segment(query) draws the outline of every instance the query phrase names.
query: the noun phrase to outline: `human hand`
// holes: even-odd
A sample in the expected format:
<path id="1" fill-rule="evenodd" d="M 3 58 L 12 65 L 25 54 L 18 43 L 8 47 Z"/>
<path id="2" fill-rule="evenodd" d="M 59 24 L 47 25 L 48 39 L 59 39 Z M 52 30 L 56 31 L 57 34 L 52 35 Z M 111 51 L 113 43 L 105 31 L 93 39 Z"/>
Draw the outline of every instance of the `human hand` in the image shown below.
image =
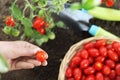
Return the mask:
<path id="1" fill-rule="evenodd" d="M 6 60 L 10 68 L 10 70 L 24 69 L 28 69 L 33 68 L 36 66 L 41 66 L 39 65 L 45 66 L 47 65 L 47 61 L 46 60 L 43 62 L 39 62 L 41 61 L 36 60 L 35 56 L 37 51 L 44 51 L 46 53 L 47 59 L 48 57 L 47 53 L 43 50 L 37 46 L 27 42 L 23 41 L 0 41 L 0 55 L 1 53 Z"/>

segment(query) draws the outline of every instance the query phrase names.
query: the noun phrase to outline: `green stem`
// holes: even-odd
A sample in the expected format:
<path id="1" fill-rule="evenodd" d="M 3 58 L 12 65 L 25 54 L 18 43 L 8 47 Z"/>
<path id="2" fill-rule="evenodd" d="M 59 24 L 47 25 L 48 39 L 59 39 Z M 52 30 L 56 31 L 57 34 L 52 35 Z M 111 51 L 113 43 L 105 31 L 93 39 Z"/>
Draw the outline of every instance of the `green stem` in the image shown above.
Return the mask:
<path id="1" fill-rule="evenodd" d="M 23 16 L 25 16 L 25 12 L 28 7 L 28 5 L 26 4 L 23 10 Z"/>

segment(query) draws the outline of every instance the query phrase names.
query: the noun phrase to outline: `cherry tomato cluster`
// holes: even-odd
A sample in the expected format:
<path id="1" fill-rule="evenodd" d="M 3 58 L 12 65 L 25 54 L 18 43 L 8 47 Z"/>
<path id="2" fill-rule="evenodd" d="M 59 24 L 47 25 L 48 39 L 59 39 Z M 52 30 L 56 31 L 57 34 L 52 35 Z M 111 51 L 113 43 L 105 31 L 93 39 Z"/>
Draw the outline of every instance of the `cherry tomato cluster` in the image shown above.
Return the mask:
<path id="1" fill-rule="evenodd" d="M 115 4 L 115 0 L 101 0 L 101 3 L 105 3 L 106 6 L 111 7 Z"/>
<path id="2" fill-rule="evenodd" d="M 42 51 L 38 51 L 36 54 L 36 59 L 41 62 L 44 62 L 47 58 L 46 53 Z"/>
<path id="3" fill-rule="evenodd" d="M 83 45 L 82 49 L 78 50 L 75 54 L 70 61 L 65 73 L 66 77 L 66 79 L 64 80 L 120 80 L 120 59 L 119 61 L 120 55 L 120 42 L 114 41 L 109 41 L 105 39 L 98 39 L 100 40 L 92 41 L 88 42 L 84 44 Z"/>
<path id="4" fill-rule="evenodd" d="M 33 27 L 41 34 L 45 34 L 46 32 L 46 30 L 45 30 L 48 26 L 48 25 L 44 20 L 44 19 L 38 16 L 37 15 L 33 23 Z"/>
<path id="5" fill-rule="evenodd" d="M 5 20 L 5 24 L 8 26 L 14 27 L 16 22 L 15 21 L 12 16 L 6 16 L 4 22 Z"/>

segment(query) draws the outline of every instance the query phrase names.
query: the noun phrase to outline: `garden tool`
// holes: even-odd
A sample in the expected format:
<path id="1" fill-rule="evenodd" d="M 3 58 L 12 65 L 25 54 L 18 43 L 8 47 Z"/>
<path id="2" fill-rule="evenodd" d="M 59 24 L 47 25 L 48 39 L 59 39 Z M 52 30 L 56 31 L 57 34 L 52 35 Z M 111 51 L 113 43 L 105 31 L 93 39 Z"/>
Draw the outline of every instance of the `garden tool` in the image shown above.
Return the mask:
<path id="1" fill-rule="evenodd" d="M 86 31 L 87 32 L 93 36 L 105 36 L 109 37 L 107 36 L 114 38 L 119 38 L 117 36 L 103 29 L 103 28 L 93 24 L 92 26 L 89 22 L 89 21 L 92 17 L 93 19 L 93 16 L 87 13 L 87 11 L 83 9 L 81 10 L 72 10 L 68 7 L 70 6 L 68 4 L 67 7 L 57 15 L 64 23 L 68 25 L 68 27 L 72 28 L 78 35 L 82 35 L 81 34 L 82 31 Z"/>

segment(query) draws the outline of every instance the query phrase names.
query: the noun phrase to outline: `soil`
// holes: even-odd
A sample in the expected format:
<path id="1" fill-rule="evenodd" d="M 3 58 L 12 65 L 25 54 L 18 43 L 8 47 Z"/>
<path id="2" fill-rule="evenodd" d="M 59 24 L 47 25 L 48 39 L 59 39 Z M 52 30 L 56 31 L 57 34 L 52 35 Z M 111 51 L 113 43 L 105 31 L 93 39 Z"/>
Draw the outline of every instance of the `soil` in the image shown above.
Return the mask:
<path id="1" fill-rule="evenodd" d="M 21 70 L 11 71 L 2 75 L 2 80 L 57 80 L 58 75 L 59 71 L 60 64 L 62 60 L 64 57 L 64 56 L 71 46 L 79 41 L 89 37 L 92 37 L 87 33 L 89 32 L 81 32 L 81 35 L 77 35 L 73 30 L 69 28 L 64 28 L 66 29 L 56 27 L 54 30 L 55 34 L 56 34 L 56 38 L 54 40 L 50 40 L 49 42 L 42 45 L 40 47 L 46 51 L 47 51 L 48 55 L 49 55 L 48 62 L 48 66 L 44 67 L 40 66 L 33 69 L 25 70 Z M 106 30 L 120 37 L 120 22 L 107 21 L 101 20 L 94 18 L 90 20 L 91 25 L 92 24 L 95 24 L 100 26 L 104 28 Z M 2 16 L 4 16 L 10 13 L 6 13 L 8 10 L 8 5 L 9 5 L 11 0 L 3 0 L 5 1 L 0 0 L 1 1 L 0 3 L 4 3 L 0 7 L 1 12 L 0 13 L 0 23 L 2 23 Z M 6 41 L 6 40 L 10 41 L 19 40 L 19 38 L 13 38 L 15 37 L 5 35 L 2 31 L 3 26 L 4 25 L 0 24 L 0 40 L 2 40 Z M 120 7 L 119 2 L 120 4 L 120 1 L 119 0 L 115 0 L 118 2 L 116 4 L 113 8 L 119 9 Z M 2 7 L 3 6 L 4 9 L 2 9 Z M 66 27 L 68 27 L 67 25 Z"/>

